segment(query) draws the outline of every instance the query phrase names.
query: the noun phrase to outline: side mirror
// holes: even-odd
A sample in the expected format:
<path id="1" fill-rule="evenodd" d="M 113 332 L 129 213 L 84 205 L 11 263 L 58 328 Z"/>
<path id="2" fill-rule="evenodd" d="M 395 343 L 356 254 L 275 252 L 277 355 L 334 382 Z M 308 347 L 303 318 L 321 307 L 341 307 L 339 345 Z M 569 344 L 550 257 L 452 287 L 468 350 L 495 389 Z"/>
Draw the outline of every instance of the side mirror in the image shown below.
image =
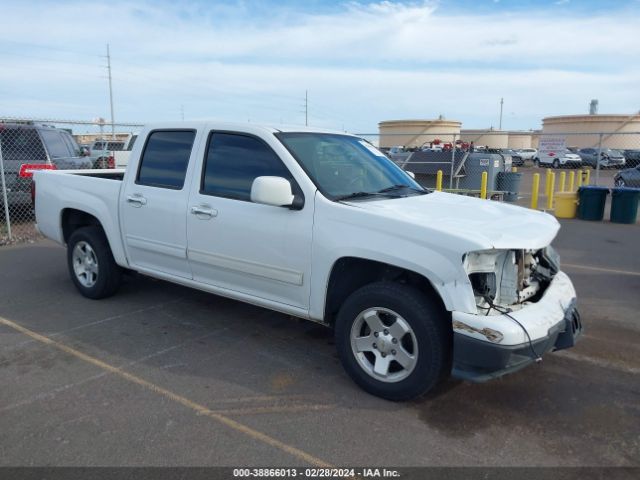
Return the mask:
<path id="1" fill-rule="evenodd" d="M 289 181 L 282 177 L 268 176 L 262 176 L 254 179 L 252 184 L 250 197 L 252 202 L 257 203 L 275 206 L 283 206 L 291 208 L 298 208 L 298 203 L 296 198 L 292 193 L 291 185 Z"/>
<path id="2" fill-rule="evenodd" d="M 415 179 L 415 173 L 410 171 L 405 171 L 405 173 L 406 173 L 413 179 Z"/>

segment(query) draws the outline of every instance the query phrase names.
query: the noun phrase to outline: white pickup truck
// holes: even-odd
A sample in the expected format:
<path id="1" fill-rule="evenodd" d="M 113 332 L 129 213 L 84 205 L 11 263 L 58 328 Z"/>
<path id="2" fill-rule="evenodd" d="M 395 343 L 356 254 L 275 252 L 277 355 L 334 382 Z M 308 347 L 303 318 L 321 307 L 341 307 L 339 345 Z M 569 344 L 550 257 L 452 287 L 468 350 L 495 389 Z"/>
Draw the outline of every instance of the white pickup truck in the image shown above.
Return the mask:
<path id="1" fill-rule="evenodd" d="M 289 128 L 219 123 L 166 123 L 145 128 L 135 145 L 126 170 L 36 171 L 34 177 L 36 223 L 44 235 L 67 247 L 69 275 L 82 295 L 96 300 L 116 293 L 125 269 L 318 322 L 334 329 L 338 353 L 347 372 L 364 390 L 387 399 L 402 400 L 421 395 L 450 375 L 473 381 L 488 380 L 531 364 L 547 352 L 573 346 L 582 329 L 575 303 L 576 294 L 569 277 L 559 269 L 558 258 L 550 244 L 559 230 L 558 222 L 547 214 L 497 202 L 426 190 L 367 141 L 352 135 L 305 128 Z"/>

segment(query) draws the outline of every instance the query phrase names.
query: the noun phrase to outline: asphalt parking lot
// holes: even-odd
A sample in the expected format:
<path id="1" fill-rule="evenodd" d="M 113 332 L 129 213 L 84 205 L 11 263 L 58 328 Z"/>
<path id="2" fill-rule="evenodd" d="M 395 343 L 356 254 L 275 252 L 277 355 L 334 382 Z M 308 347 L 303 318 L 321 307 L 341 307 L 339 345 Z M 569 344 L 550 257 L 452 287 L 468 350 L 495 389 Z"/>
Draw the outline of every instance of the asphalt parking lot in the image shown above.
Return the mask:
<path id="1" fill-rule="evenodd" d="M 477 385 L 451 380 L 426 398 L 408 403 L 392 403 L 365 394 L 350 381 L 337 359 L 330 331 L 314 324 L 244 304 L 140 276 L 130 278 L 115 298 L 91 302 L 77 293 L 67 275 L 64 249 L 46 240 L 0 248 L 0 464 L 4 465 L 69 465 L 282 466 L 286 465 L 437 466 L 599 466 L 640 465 L 640 266 L 638 226 L 566 221 L 555 244 L 576 286 L 586 332 L 576 349 L 547 355 L 542 363 L 490 383 Z"/>

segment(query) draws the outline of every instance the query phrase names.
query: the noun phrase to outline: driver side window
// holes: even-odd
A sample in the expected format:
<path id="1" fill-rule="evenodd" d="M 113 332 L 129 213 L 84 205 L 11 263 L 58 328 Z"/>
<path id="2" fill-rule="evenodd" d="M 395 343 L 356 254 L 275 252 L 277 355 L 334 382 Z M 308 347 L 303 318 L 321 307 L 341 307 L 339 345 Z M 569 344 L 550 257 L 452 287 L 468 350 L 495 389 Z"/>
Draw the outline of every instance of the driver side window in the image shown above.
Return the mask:
<path id="1" fill-rule="evenodd" d="M 241 134 L 212 132 L 209 138 L 201 183 L 200 193 L 244 201 L 250 201 L 251 188 L 254 180 L 260 176 L 274 176 L 286 178 L 292 184 L 292 190 L 296 192 L 296 185 L 291 174 L 278 156 L 268 145 L 258 138 Z"/>

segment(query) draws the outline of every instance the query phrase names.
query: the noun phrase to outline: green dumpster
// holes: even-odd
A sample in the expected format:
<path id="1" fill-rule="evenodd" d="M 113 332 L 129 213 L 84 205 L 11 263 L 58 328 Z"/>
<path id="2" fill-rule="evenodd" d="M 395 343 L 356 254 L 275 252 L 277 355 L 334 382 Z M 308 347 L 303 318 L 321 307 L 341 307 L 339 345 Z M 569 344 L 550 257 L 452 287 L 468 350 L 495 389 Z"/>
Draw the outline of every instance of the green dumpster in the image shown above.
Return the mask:
<path id="1" fill-rule="evenodd" d="M 579 192 L 578 218 L 583 220 L 596 221 L 603 221 L 606 199 L 609 192 L 609 188 L 596 186 L 584 186 L 579 188 Z"/>
<path id="2" fill-rule="evenodd" d="M 497 176 L 497 190 L 505 192 L 504 196 L 504 200 L 510 202 L 517 202 L 522 177 L 522 173 L 512 172 L 499 172 Z"/>
<path id="3" fill-rule="evenodd" d="M 611 214 L 610 218 L 611 222 L 617 223 L 632 224 L 636 222 L 637 213 L 640 196 L 640 189 L 630 188 L 613 188 L 612 193 Z"/>

